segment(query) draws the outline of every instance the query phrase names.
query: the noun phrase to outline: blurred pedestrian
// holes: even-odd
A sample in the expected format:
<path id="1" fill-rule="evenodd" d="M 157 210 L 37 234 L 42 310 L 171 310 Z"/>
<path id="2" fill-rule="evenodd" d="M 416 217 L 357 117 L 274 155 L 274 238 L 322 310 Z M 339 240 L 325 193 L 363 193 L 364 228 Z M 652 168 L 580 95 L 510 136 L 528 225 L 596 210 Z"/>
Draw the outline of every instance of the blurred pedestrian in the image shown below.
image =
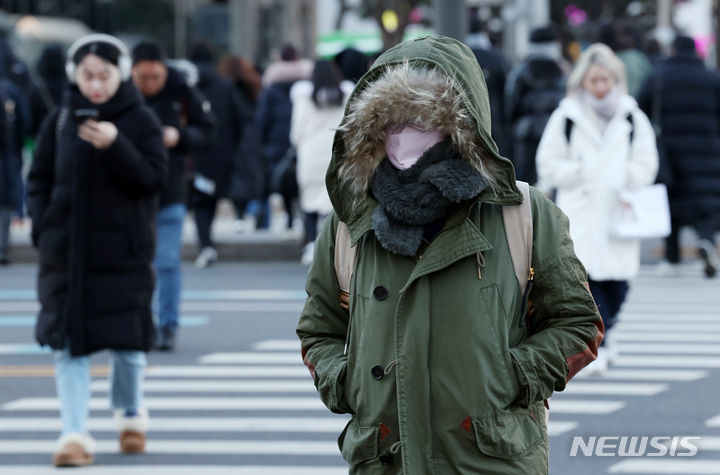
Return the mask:
<path id="1" fill-rule="evenodd" d="M 197 267 L 204 268 L 216 261 L 218 256 L 210 234 L 219 199 L 226 196 L 233 172 L 235 157 L 239 151 L 244 125 L 244 110 L 231 83 L 220 76 L 214 63 L 212 51 L 207 43 L 198 41 L 191 46 L 189 59 L 195 63 L 199 73 L 199 80 L 197 87 L 210 102 L 216 121 L 216 125 L 210 147 L 195 154 L 195 181 L 200 180 L 211 186 L 212 190 L 197 186 L 193 187 L 193 209 L 199 243 L 199 253 L 195 261 Z"/>
<path id="2" fill-rule="evenodd" d="M 318 226 L 333 209 L 325 184 L 325 176 L 332 154 L 333 135 L 342 118 L 345 101 L 354 87 L 350 81 L 343 81 L 340 73 L 332 62 L 320 60 L 315 63 L 311 81 L 298 81 L 291 90 L 292 108 L 292 116 L 290 137 L 292 145 L 297 148 L 297 179 L 299 187 L 300 208 L 304 214 L 304 248 L 301 261 L 304 265 L 310 265 L 313 257 L 314 243 L 317 236 Z"/>
<path id="3" fill-rule="evenodd" d="M 602 334 L 602 321 L 586 287 L 584 270 L 573 252 L 566 217 L 535 189 L 516 183 L 511 162 L 499 155 L 490 135 L 490 106 L 482 72 L 471 50 L 451 37 L 431 36 L 399 44 L 380 56 L 349 97 L 344 119 L 335 136 L 332 161 L 325 179 L 334 209 L 320 233 L 306 284 L 308 298 L 296 330 L 302 342 L 302 355 L 323 401 L 332 412 L 353 414 L 338 442 L 351 473 L 479 473 L 548 474 L 548 450 L 544 400 L 565 386 L 578 370 L 594 359 Z M 530 243 L 505 229 L 504 206 L 527 210 L 524 230 L 535 228 Z M 534 249 L 521 260 L 509 243 Z M 534 304 L 527 314 L 527 294 Z M 525 287 L 532 273 L 535 285 Z"/>
<path id="4" fill-rule="evenodd" d="M 22 176 L 23 160 L 22 152 L 25 136 L 30 124 L 29 110 L 22 90 L 6 77 L 0 77 L 0 265 L 8 265 L 10 261 L 10 230 L 13 218 L 22 216 L 23 208 L 24 189 Z"/>
<path id="5" fill-rule="evenodd" d="M 32 124 L 30 132 L 33 137 L 36 135 L 44 118 L 60 104 L 67 82 L 67 78 L 64 70 L 65 64 L 65 53 L 61 45 L 53 44 L 44 48 L 36 65 L 37 75 L 33 81 L 30 102 L 32 117 Z"/>
<path id="6" fill-rule="evenodd" d="M 293 214 L 293 204 L 297 197 L 297 185 L 294 181 L 294 173 L 287 173 L 283 189 L 271 190 L 272 181 L 278 167 L 284 158 L 289 159 L 287 154 L 290 149 L 290 130 L 292 111 L 292 103 L 290 97 L 290 89 L 294 83 L 300 80 L 309 78 L 312 72 L 313 65 L 312 61 L 301 58 L 296 49 L 290 43 L 281 47 L 280 60 L 269 65 L 262 78 L 263 89 L 258 100 L 256 115 L 256 121 L 260 138 L 267 181 L 265 201 L 273 191 L 281 194 L 287 217 L 287 229 L 292 228 Z M 269 209 L 264 219 L 269 219 Z"/>
<path id="7" fill-rule="evenodd" d="M 630 29 L 623 29 L 618 31 L 613 23 L 607 23 L 601 27 L 600 34 L 600 42 L 605 44 L 612 49 L 623 63 L 625 67 L 628 92 L 632 97 L 637 97 L 640 90 L 646 79 L 652 71 L 652 64 L 647 55 L 638 48 L 638 43 L 636 37 Z"/>
<path id="8" fill-rule="evenodd" d="M 257 216 L 260 211 L 259 201 L 264 195 L 266 178 L 259 135 L 255 121 L 256 106 L 262 85 L 260 76 L 250 62 L 240 56 L 226 56 L 219 64 L 218 69 L 221 75 L 230 81 L 235 88 L 241 109 L 243 121 L 239 153 L 235 157 L 234 169 L 229 188 L 228 194 L 235 208 L 237 219 L 236 225 L 238 231 L 254 231 L 258 223 Z"/>
<path id="9" fill-rule="evenodd" d="M 167 161 L 160 125 L 131 82 L 131 59 L 125 46 L 115 37 L 95 33 L 76 41 L 68 52 L 67 74 L 70 85 L 59 108 L 48 116 L 41 127 L 28 183 L 29 213 L 32 219 L 32 239 L 39 252 L 38 292 L 41 308 L 35 331 L 39 342 L 55 350 L 55 372 L 62 424 L 62 434 L 52 462 L 57 466 L 79 466 L 93 462 L 93 443 L 86 426 L 90 400 L 90 354 L 105 349 L 111 349 L 111 406 L 115 410 L 121 453 L 144 452 L 148 415 L 143 405 L 141 387 L 147 352 L 153 346 L 154 332 L 150 305 L 154 279 L 151 265 L 155 244 L 154 224 L 157 197 L 166 175 Z"/>
<path id="10" fill-rule="evenodd" d="M 696 52 L 694 40 L 690 37 L 678 36 L 673 45 L 673 55 L 660 63 L 644 86 L 639 96 L 640 105 L 653 120 L 660 138 L 661 165 L 659 180 L 668 186 L 673 231 L 666 241 L 666 258 L 669 263 L 661 263 L 660 273 L 674 272 L 672 268 L 681 260 L 679 237 L 680 229 L 685 226 L 693 227 L 699 236 L 699 253 L 704 265 L 704 272 L 707 277 L 714 277 L 720 267 L 714 235 L 720 228 L 720 75 L 715 71 L 708 70 Z"/>
<path id="11" fill-rule="evenodd" d="M 518 179 L 534 184 L 537 180 L 535 161 L 537 147 L 549 118 L 565 94 L 565 75 L 561 47 L 558 37 L 552 27 L 543 27 L 533 30 L 530 36 L 529 53 L 526 59 L 511 70 L 507 78 L 505 96 L 505 110 L 507 123 L 511 133 L 510 145 L 512 149 L 510 153 Z"/>
<path id="12" fill-rule="evenodd" d="M 348 81 L 354 84 L 358 82 L 362 76 L 366 73 L 369 67 L 369 59 L 364 53 L 354 48 L 350 47 L 344 49 L 334 56 L 333 61 L 336 65 L 341 73 L 343 79 Z"/>
<path id="13" fill-rule="evenodd" d="M 639 109 L 635 100 L 628 94 L 623 63 L 605 44 L 594 44 L 583 53 L 568 80 L 567 96 L 550 118 L 537 151 L 537 167 L 540 187 L 557 189 L 557 204 L 570 218 L 570 232 L 577 255 L 587 270 L 590 288 L 603 318 L 606 335 L 597 360 L 589 366 L 588 371 L 604 372 L 612 356 L 606 350 L 611 350 L 611 329 L 629 290 L 629 281 L 637 275 L 640 263 L 640 241 L 633 239 L 615 239 L 610 234 L 612 215 L 619 203 L 619 191 L 627 189 L 636 189 L 653 183 L 659 165 L 653 131 L 647 116 Z"/>
<path id="14" fill-rule="evenodd" d="M 173 350 L 176 343 L 176 336 L 179 326 L 179 307 L 182 282 L 181 267 L 182 233 L 186 210 L 186 177 L 188 155 L 206 150 L 210 146 L 214 125 L 210 102 L 188 84 L 181 72 L 166 65 L 164 52 L 156 42 L 140 42 L 133 50 L 133 81 L 143 95 L 146 102 L 158 116 L 163 126 L 163 141 L 169 152 L 169 166 L 168 177 L 160 196 L 157 224 L 157 247 L 154 260 L 154 266 L 157 274 L 158 332 L 157 349 L 163 351 Z"/>
<path id="15" fill-rule="evenodd" d="M 509 66 L 501 51 L 494 47 L 484 23 L 476 17 L 472 17 L 470 23 L 470 33 L 465 41 L 473 52 L 483 71 L 484 77 L 488 88 L 492 122 L 491 130 L 493 139 L 497 145 L 500 153 L 507 157 L 510 151 L 506 145 L 506 133 L 504 125 L 504 93 L 506 85 L 506 77 L 509 70 Z"/>

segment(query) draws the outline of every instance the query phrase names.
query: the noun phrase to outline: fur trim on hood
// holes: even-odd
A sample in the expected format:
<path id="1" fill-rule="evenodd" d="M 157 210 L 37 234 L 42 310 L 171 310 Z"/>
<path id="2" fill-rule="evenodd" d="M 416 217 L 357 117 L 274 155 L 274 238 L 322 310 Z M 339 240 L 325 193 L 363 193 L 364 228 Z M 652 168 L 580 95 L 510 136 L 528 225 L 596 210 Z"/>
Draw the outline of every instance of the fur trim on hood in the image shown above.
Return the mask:
<path id="1" fill-rule="evenodd" d="M 425 130 L 436 127 L 445 135 L 450 137 L 458 152 L 492 185 L 494 178 L 491 169 L 493 164 L 486 155 L 488 149 L 475 131 L 476 125 L 466 105 L 458 84 L 436 68 L 412 65 L 407 61 L 396 67 L 387 68 L 380 77 L 365 88 L 348 106 L 345 119 L 339 129 L 347 151 L 339 171 L 340 181 L 348 184 L 356 197 L 361 197 L 368 191 L 370 180 L 378 165 L 385 156 L 386 130 L 393 125 L 408 123 Z"/>

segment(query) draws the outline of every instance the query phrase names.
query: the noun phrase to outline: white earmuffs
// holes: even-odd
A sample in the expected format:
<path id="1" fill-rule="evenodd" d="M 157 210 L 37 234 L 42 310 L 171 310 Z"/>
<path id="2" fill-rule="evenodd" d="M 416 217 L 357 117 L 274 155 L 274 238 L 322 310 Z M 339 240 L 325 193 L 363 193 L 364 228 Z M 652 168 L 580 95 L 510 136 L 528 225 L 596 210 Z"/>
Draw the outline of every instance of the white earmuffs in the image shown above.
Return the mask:
<path id="1" fill-rule="evenodd" d="M 68 50 L 66 58 L 65 71 L 68 79 L 71 84 L 76 84 L 75 73 L 77 65 L 73 62 L 73 57 L 78 50 L 84 46 L 91 43 L 98 42 L 108 43 L 115 47 L 120 51 L 120 55 L 118 59 L 118 67 L 121 74 L 121 79 L 124 82 L 131 78 L 132 60 L 128 49 L 122 41 L 115 37 L 110 35 L 98 33 L 85 36 L 75 41 Z"/>

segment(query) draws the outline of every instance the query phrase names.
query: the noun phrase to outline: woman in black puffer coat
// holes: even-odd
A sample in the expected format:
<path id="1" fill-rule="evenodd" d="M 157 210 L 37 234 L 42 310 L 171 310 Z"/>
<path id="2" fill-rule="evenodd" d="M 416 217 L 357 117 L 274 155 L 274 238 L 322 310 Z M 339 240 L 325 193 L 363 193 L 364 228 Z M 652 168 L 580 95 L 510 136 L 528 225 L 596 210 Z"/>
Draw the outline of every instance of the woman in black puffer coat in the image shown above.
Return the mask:
<path id="1" fill-rule="evenodd" d="M 33 224 L 32 236 L 39 253 L 38 294 L 41 308 L 36 327 L 37 341 L 55 349 L 56 379 L 64 430 L 54 460 L 56 466 L 86 465 L 92 461 L 92 439 L 85 433 L 89 392 L 88 354 L 104 349 L 113 349 L 112 406 L 116 411 L 122 452 L 142 452 L 147 415 L 142 408 L 140 387 L 146 352 L 153 346 L 154 332 L 150 304 L 155 282 L 151 265 L 155 246 L 154 223 L 157 195 L 166 178 L 167 160 L 160 124 L 151 111 L 142 103 L 139 93 L 129 79 L 131 62 L 125 46 L 116 38 L 105 35 L 91 35 L 76 42 L 68 53 L 68 76 L 71 84 L 59 109 L 46 119 L 39 132 L 35 157 L 28 180 L 28 205 Z"/>

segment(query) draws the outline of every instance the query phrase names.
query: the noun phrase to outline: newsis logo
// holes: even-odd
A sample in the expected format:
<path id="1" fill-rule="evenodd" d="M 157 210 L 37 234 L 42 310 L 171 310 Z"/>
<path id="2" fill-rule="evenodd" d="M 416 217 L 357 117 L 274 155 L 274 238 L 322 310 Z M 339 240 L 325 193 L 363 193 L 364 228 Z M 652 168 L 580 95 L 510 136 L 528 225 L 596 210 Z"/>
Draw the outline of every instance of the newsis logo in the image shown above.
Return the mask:
<path id="1" fill-rule="evenodd" d="M 701 438 L 697 436 L 592 436 L 588 437 L 574 436 L 570 452 L 571 457 L 578 456 L 579 452 L 581 456 L 616 457 L 662 457 L 666 456 L 679 457 L 688 457 L 695 456 L 698 451 L 698 442 Z"/>

